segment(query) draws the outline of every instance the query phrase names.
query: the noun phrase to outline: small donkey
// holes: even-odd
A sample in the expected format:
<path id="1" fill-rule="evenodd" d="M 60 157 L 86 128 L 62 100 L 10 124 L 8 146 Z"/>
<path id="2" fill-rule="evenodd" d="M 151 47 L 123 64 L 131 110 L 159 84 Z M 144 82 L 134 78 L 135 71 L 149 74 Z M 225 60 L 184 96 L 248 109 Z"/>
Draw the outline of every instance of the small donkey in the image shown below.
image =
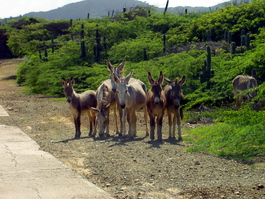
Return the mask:
<path id="1" fill-rule="evenodd" d="M 164 76 L 162 72 L 163 71 L 160 71 L 160 75 L 158 80 L 154 80 L 152 77 L 150 72 L 148 72 L 148 80 L 151 86 L 152 86 L 147 93 L 147 101 L 146 99 L 147 108 L 150 120 L 150 140 L 154 140 L 155 123 L 157 123 L 157 139 L 162 142 L 162 125 L 164 113 L 166 106 L 166 98 L 165 93 L 161 86 L 163 84 L 164 80 Z"/>
<path id="2" fill-rule="evenodd" d="M 95 114 L 92 110 L 91 107 L 95 107 L 97 106 L 97 102 L 96 95 L 95 91 L 90 90 L 86 91 L 81 94 L 77 94 L 74 90 L 73 87 L 75 83 L 75 81 L 73 77 L 72 77 L 69 82 L 66 82 L 64 78 L 62 78 L 62 85 L 64 88 L 64 93 L 68 103 L 69 103 L 72 114 L 74 119 L 75 129 L 75 138 L 80 138 L 81 134 L 80 128 L 81 124 L 81 114 L 86 113 L 87 113 L 90 121 L 90 129 L 89 136 L 93 136 L 96 132 L 95 123 Z"/>
<path id="3" fill-rule="evenodd" d="M 165 78 L 165 81 L 169 84 L 167 85 L 166 85 L 164 89 L 167 101 L 167 106 L 166 106 L 168 118 L 169 128 L 169 139 L 175 139 L 175 133 L 176 123 L 178 126 L 178 140 L 180 141 L 182 140 L 181 129 L 181 119 L 183 119 L 183 114 L 182 103 L 184 99 L 184 96 L 180 87 L 184 85 L 186 81 L 186 77 L 184 75 L 181 80 L 177 80 L 179 79 L 177 77 L 174 81 L 168 80 L 170 79 Z M 173 131 L 172 128 L 172 112 L 173 114 Z"/>
<path id="4" fill-rule="evenodd" d="M 236 98 L 236 107 L 238 110 L 241 106 L 242 101 L 243 99 L 243 95 L 239 95 L 239 93 L 245 90 L 246 90 L 257 87 L 258 86 L 257 81 L 254 77 L 245 75 L 239 75 L 235 77 L 232 82 L 234 90 L 234 95 Z M 256 91 L 246 93 L 247 100 L 249 103 L 251 99 L 256 96 Z"/>

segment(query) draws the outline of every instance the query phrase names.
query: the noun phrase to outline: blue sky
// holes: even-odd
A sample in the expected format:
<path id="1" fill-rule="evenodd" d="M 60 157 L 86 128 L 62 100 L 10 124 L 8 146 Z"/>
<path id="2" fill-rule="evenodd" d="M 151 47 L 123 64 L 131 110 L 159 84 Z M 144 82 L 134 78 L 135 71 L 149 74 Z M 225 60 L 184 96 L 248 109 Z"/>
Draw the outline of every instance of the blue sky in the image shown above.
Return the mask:
<path id="1" fill-rule="evenodd" d="M 0 13 L 0 18 L 7 18 L 11 16 L 14 17 L 25 14 L 30 12 L 37 11 L 35 12 L 42 11 L 46 11 L 58 8 L 70 3 L 77 2 L 81 0 L 40 0 L 42 1 L 34 0 L 3 0 L 2 2 L 1 0 Z M 219 3 L 220 3 L 228 1 L 229 0 L 169 0 L 169 7 L 182 6 L 203 6 L 207 7 L 215 5 Z M 160 7 L 165 7 L 167 0 L 138 0 Z"/>

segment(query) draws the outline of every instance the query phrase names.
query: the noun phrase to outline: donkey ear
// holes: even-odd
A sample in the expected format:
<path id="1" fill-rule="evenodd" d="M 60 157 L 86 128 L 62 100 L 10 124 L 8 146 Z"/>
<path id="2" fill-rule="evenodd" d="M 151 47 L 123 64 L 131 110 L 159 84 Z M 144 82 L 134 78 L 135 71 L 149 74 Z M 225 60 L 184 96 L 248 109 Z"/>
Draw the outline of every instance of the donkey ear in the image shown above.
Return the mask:
<path id="1" fill-rule="evenodd" d="M 181 85 L 179 86 L 183 86 L 186 82 L 186 76 L 183 76 L 181 80 L 180 79 L 178 83 Z"/>
<path id="2" fill-rule="evenodd" d="M 62 78 L 62 85 L 63 87 L 67 85 L 67 81 L 66 83 L 65 78 Z"/>
<path id="3" fill-rule="evenodd" d="M 165 77 L 164 76 L 164 80 L 168 83 L 167 84 L 171 85 L 173 82 L 169 79 Z"/>
<path id="4" fill-rule="evenodd" d="M 72 86 L 75 84 L 75 80 L 72 76 L 69 82 L 69 85 Z"/>
<path id="5" fill-rule="evenodd" d="M 127 85 L 129 81 L 133 74 L 133 71 L 131 72 L 125 77 L 124 81 Z"/>
<path id="6" fill-rule="evenodd" d="M 107 67 L 110 72 L 113 72 L 113 67 L 109 60 L 107 60 L 106 63 Z"/>
<path id="7" fill-rule="evenodd" d="M 119 65 L 118 67 L 117 67 L 119 71 L 122 71 L 125 65 L 126 61 L 127 60 L 123 60 Z"/>
<path id="8" fill-rule="evenodd" d="M 148 72 L 148 81 L 150 85 L 153 85 L 154 83 L 154 81 L 150 72 Z"/>
<path id="9" fill-rule="evenodd" d="M 94 107 L 89 107 L 91 108 L 93 112 L 98 113 L 99 111 L 100 110 Z"/>
<path id="10" fill-rule="evenodd" d="M 164 76 L 162 71 L 160 71 L 160 76 L 158 80 L 158 84 L 163 84 L 164 80 Z"/>

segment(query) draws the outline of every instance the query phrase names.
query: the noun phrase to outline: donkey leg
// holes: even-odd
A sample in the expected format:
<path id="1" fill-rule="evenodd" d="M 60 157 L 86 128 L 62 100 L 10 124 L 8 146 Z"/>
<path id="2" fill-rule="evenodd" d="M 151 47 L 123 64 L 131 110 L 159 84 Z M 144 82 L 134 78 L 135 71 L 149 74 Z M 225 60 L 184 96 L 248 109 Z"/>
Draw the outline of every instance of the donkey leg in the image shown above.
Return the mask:
<path id="1" fill-rule="evenodd" d="M 75 134 L 75 138 L 80 138 L 81 134 L 80 127 L 81 124 L 80 119 L 81 119 L 80 115 L 78 116 L 75 118 L 74 118 L 76 133 Z"/>
<path id="2" fill-rule="evenodd" d="M 163 116 L 159 116 L 158 118 L 157 116 L 157 135 L 158 141 L 162 141 L 162 124 Z"/>
<path id="3" fill-rule="evenodd" d="M 126 109 L 122 109 L 121 125 L 121 130 L 120 134 L 121 136 L 125 136 L 126 134 L 126 125 L 125 127 L 126 121 Z"/>
<path id="4" fill-rule="evenodd" d="M 178 132 L 178 140 L 181 141 L 182 140 L 181 129 L 181 119 L 180 108 L 178 108 L 177 114 L 177 118 Z"/>
<path id="5" fill-rule="evenodd" d="M 94 137 L 96 134 L 96 117 L 95 112 L 91 111 L 89 111 L 90 128 L 90 130 L 88 136 Z"/>
<path id="6" fill-rule="evenodd" d="M 170 110 L 167 109 L 168 120 L 169 130 L 169 137 L 167 138 L 172 139 L 172 116 Z"/>
<path id="7" fill-rule="evenodd" d="M 155 126 L 155 120 L 154 116 L 150 115 L 149 114 L 150 122 L 150 139 L 153 140 L 154 140 L 154 136 Z"/>
<path id="8" fill-rule="evenodd" d="M 146 137 L 149 136 L 148 122 L 148 118 L 147 114 L 148 116 L 147 108 L 145 105 L 143 108 L 144 113 L 144 117 L 146 128 Z"/>
<path id="9" fill-rule="evenodd" d="M 137 135 L 137 119 L 135 110 L 133 110 L 132 117 L 132 133 L 133 137 L 136 137 Z"/>
<path id="10" fill-rule="evenodd" d="M 109 129 L 109 121 L 110 111 L 108 110 L 106 115 L 107 117 L 106 131 L 105 133 L 108 138 L 110 136 Z M 116 117 L 116 119 L 117 119 L 117 118 Z"/>
<path id="11" fill-rule="evenodd" d="M 115 105 L 113 107 L 114 114 L 115 120 L 115 125 L 116 129 L 114 130 L 116 130 L 116 134 L 119 134 L 118 122 L 117 109 L 118 105 L 117 107 L 117 103 L 115 103 Z M 121 122 L 121 111 L 119 111 L 120 120 Z"/>
<path id="12" fill-rule="evenodd" d="M 177 114 L 176 111 L 173 115 L 173 126 L 172 135 L 172 139 L 175 140 L 176 138 L 175 134 L 176 130 L 177 118 Z"/>
<path id="13" fill-rule="evenodd" d="M 88 136 L 91 136 L 93 129 L 93 125 L 94 127 L 93 122 L 93 118 L 91 117 L 93 117 L 91 112 L 90 111 L 89 109 L 87 113 L 89 120 L 89 126 L 90 130 L 89 131 Z"/>

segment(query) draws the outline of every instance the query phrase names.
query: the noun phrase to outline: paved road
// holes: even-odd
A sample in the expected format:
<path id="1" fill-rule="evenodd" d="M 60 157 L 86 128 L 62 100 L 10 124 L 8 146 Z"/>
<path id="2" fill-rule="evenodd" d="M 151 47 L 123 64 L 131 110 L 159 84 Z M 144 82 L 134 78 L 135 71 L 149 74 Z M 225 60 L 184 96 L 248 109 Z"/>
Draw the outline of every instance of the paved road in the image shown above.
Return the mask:
<path id="1" fill-rule="evenodd" d="M 18 127 L 12 126 L 8 126 L 1 124 L 1 118 L 10 116 L 0 105 L 0 198 L 7 199 L 85 199 L 107 199 L 112 198 L 109 194 L 66 167 L 65 165 L 50 154 L 44 151 L 39 150 L 39 145 L 22 131 Z"/>

